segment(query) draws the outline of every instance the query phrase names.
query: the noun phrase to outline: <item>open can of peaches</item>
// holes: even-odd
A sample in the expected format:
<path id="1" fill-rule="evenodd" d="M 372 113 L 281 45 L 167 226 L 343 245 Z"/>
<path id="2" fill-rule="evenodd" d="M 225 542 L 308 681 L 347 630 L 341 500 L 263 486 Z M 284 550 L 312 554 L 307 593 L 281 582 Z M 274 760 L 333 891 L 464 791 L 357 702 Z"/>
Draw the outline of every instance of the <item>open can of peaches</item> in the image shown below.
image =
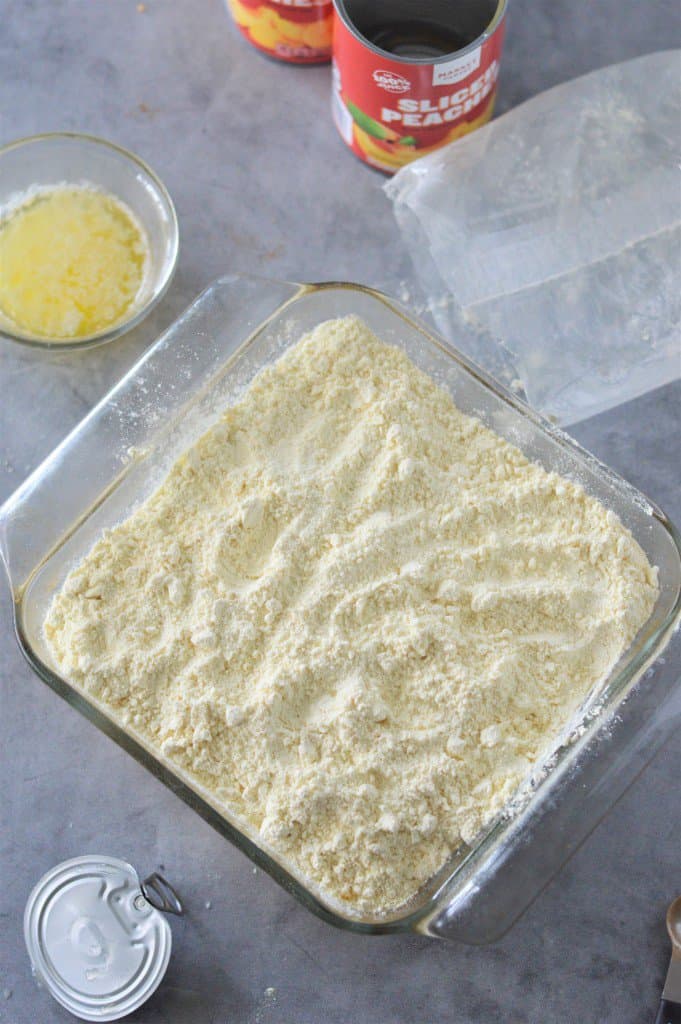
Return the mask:
<path id="1" fill-rule="evenodd" d="M 315 64 L 327 62 L 331 57 L 333 18 L 333 0 L 226 0 L 227 6 L 239 30 L 253 46 L 268 56 L 285 62 L 299 64 Z"/>
<path id="2" fill-rule="evenodd" d="M 334 0 L 336 15 L 333 38 L 333 117 L 339 132 L 350 149 L 365 162 L 390 174 L 409 162 L 440 147 L 484 124 L 492 116 L 503 40 L 506 0 L 420 0 L 417 5 L 411 0 Z"/>

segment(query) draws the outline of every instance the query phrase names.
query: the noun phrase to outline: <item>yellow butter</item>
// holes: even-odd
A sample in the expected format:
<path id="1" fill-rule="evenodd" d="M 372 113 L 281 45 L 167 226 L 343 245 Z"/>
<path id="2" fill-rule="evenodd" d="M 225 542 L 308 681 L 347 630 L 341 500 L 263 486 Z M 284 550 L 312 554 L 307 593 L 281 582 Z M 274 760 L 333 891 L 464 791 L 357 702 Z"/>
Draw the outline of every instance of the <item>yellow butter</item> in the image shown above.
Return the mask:
<path id="1" fill-rule="evenodd" d="M 139 296 L 147 267 L 148 245 L 144 231 L 124 204 L 112 195 L 86 186 L 65 185 L 34 193 L 0 220 L 0 311 L 19 331 L 48 339 L 80 339 L 112 327 L 129 316 Z"/>

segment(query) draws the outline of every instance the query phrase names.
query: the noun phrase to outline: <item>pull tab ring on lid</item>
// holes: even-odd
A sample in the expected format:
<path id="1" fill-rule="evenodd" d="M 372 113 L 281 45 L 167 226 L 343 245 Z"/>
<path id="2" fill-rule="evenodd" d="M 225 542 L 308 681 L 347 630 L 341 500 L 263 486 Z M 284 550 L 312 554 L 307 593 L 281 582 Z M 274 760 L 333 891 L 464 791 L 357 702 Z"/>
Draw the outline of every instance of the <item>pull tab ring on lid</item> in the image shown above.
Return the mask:
<path id="1" fill-rule="evenodd" d="M 170 883 L 159 872 L 154 872 L 140 883 L 140 888 L 144 897 L 151 906 L 160 911 L 180 916 L 184 915 L 184 909 L 179 896 Z"/>

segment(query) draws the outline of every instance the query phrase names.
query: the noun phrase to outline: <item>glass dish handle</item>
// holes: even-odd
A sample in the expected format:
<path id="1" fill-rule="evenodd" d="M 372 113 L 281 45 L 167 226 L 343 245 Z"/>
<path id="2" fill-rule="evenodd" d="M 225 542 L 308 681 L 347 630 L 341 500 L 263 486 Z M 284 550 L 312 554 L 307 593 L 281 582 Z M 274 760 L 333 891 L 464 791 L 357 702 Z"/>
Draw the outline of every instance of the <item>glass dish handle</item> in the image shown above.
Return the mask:
<path id="1" fill-rule="evenodd" d="M 149 447 L 168 421 L 181 410 L 193 394 L 214 376 L 252 331 L 305 289 L 302 285 L 248 275 L 234 274 L 222 277 L 208 287 L 182 316 L 153 344 L 116 385 L 0 508 L 0 552 L 16 600 L 30 573 L 82 518 L 83 509 L 97 505 L 134 459 L 135 451 Z M 215 332 L 216 318 L 222 327 Z"/>

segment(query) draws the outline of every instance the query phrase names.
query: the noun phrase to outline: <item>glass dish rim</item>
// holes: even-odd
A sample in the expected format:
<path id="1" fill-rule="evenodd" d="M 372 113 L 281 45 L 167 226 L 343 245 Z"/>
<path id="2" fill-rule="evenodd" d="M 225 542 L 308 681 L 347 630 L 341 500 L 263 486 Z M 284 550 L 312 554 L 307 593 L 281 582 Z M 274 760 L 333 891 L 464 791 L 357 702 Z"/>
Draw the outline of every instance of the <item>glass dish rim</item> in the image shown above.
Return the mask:
<path id="1" fill-rule="evenodd" d="M 455 863 L 447 876 L 417 907 L 400 915 L 399 910 L 367 920 L 346 913 L 286 868 L 275 855 L 235 824 L 151 749 L 106 714 L 97 703 L 47 666 L 34 650 L 22 627 L 22 596 L 40 569 L 99 505 L 98 501 L 90 504 L 39 561 L 17 589 L 11 584 L 15 632 L 22 652 L 38 676 L 183 799 L 192 808 L 299 900 L 305 907 L 330 924 L 358 934 L 382 934 L 422 930 L 442 906 L 462 871 L 471 861 L 483 859 L 509 824 L 513 828 L 538 805 L 604 725 L 603 710 L 615 704 L 615 711 L 646 670 L 663 653 L 681 616 L 681 588 L 663 622 L 649 635 L 639 640 L 630 660 L 603 686 L 607 699 L 599 703 L 595 714 L 586 716 L 581 733 L 561 744 L 551 766 L 512 816 L 499 815 Z M 333 281 L 305 284 L 277 281 L 296 290 L 248 333 L 226 360 L 221 372 L 229 372 L 228 364 L 242 356 L 268 326 L 298 300 L 314 292 L 335 289 L 365 293 L 382 304 L 488 390 L 560 445 L 589 465 L 600 477 L 611 481 L 643 500 L 647 511 L 667 533 L 681 561 L 681 534 L 658 506 L 554 424 L 550 423 L 454 347 L 415 319 L 383 292 L 365 285 Z M 235 275 L 227 275 L 214 280 L 156 340 L 0 508 L 0 524 L 60 449 L 66 448 L 88 419 L 106 406 L 122 381 L 132 379 L 143 363 L 190 311 L 222 285 L 232 282 Z M 107 496 L 117 487 L 131 467 L 123 467 L 102 493 Z M 245 277 L 272 284 L 272 278 L 249 274 Z"/>
<path id="2" fill-rule="evenodd" d="M 31 144 L 60 139 L 99 145 L 114 152 L 123 157 L 125 161 L 142 169 L 149 178 L 168 211 L 171 227 L 170 259 L 160 285 L 134 314 L 113 326 L 76 340 L 43 338 L 17 330 L 12 332 L 5 327 L 0 328 L 0 339 L 6 340 L 34 348 L 53 351 L 72 351 L 95 347 L 109 342 L 134 329 L 151 312 L 166 293 L 176 270 L 179 252 L 179 223 L 176 210 L 170 193 L 161 179 L 146 161 L 130 150 L 101 136 L 83 132 L 65 131 L 54 131 L 25 136 L 0 146 L 0 162 L 6 153 Z"/>

